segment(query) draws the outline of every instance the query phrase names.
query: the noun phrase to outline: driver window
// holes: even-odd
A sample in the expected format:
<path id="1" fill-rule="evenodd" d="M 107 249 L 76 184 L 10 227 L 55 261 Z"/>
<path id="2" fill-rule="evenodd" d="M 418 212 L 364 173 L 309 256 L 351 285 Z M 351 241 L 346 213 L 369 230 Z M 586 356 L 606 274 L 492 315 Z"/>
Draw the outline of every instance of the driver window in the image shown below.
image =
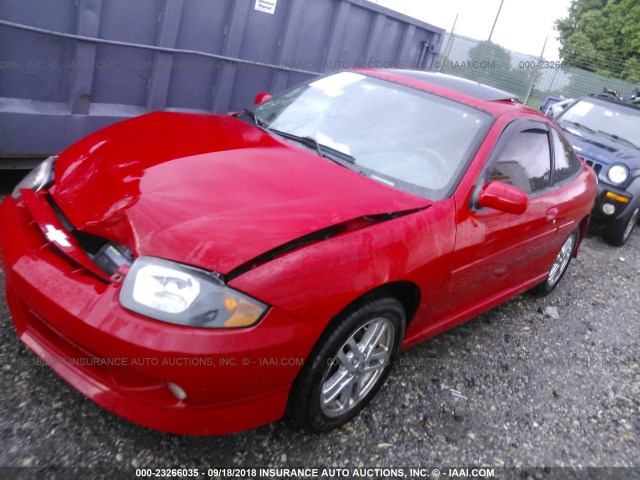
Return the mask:
<path id="1" fill-rule="evenodd" d="M 507 138 L 496 161 L 489 171 L 488 181 L 500 181 L 520 189 L 529 194 L 535 193 L 545 189 L 550 186 L 551 159 L 548 134 L 545 130 L 531 129 L 519 132 Z"/>

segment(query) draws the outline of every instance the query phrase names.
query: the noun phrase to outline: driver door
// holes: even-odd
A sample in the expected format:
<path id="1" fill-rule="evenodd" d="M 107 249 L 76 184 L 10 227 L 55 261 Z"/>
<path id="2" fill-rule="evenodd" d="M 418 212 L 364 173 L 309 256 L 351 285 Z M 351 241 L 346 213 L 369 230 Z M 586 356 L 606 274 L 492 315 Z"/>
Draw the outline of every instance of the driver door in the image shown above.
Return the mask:
<path id="1" fill-rule="evenodd" d="M 494 302 L 502 297 L 511 295 L 532 279 L 545 275 L 555 255 L 557 196 L 551 188 L 551 167 L 550 132 L 545 123 L 527 120 L 511 122 L 504 130 L 496 144 L 477 182 L 475 191 L 479 192 L 482 187 L 492 181 L 504 182 L 518 188 L 526 193 L 529 199 L 527 210 L 521 214 L 508 213 L 489 208 L 477 208 L 477 193 L 468 204 L 457 205 L 458 225 L 451 272 L 443 297 L 453 299 L 442 314 L 447 316 Z"/>

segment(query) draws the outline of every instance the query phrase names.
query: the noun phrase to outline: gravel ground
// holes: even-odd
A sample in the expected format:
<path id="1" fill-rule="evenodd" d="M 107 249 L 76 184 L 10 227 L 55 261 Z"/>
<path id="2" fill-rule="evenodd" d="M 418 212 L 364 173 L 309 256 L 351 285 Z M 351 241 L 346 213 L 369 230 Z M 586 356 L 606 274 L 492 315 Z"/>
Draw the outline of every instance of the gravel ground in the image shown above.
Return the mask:
<path id="1" fill-rule="evenodd" d="M 84 398 L 46 367 L 35 365 L 36 358 L 16 338 L 3 294 L 0 298 L 0 397 L 1 431 L 0 466 L 207 467 L 279 467 L 470 466 L 640 466 L 640 326 L 639 321 L 640 231 L 636 232 L 627 246 L 617 249 L 604 244 L 593 227 L 577 260 L 570 267 L 559 289 L 544 300 L 525 294 L 457 328 L 404 353 L 385 386 L 366 410 L 349 425 L 325 435 L 308 435 L 282 421 L 248 432 L 219 437 L 184 437 L 155 432 L 124 421 Z M 15 179 L 0 172 L 5 195 Z M 0 286 L 4 289 L 4 275 L 0 272 Z"/>

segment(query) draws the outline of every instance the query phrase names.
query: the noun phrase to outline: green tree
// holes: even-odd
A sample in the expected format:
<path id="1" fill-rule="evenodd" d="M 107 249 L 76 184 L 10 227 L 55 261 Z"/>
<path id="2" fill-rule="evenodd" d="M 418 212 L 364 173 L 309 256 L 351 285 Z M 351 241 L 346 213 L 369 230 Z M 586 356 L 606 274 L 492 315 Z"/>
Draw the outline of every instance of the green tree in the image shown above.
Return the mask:
<path id="1" fill-rule="evenodd" d="M 469 60 L 479 66 L 478 70 L 474 70 L 470 78 L 477 81 L 506 91 L 519 96 L 523 101 L 531 81 L 530 72 L 520 69 L 512 68 L 512 60 L 511 53 L 501 46 L 489 41 L 482 41 L 469 50 Z"/>
<path id="2" fill-rule="evenodd" d="M 506 73 L 510 70 L 511 56 L 507 50 L 500 46 L 489 41 L 482 41 L 470 49 L 468 53 L 468 61 L 445 60 L 445 70 L 449 73 L 482 83 L 498 87 L 502 84 Z"/>
<path id="3" fill-rule="evenodd" d="M 495 66 L 492 70 L 504 72 L 509 70 L 511 67 L 511 55 L 506 49 L 488 40 L 486 40 L 479 43 L 469 50 L 469 57 L 471 61 L 482 62 L 495 62 Z"/>
<path id="4" fill-rule="evenodd" d="M 556 21 L 556 26 L 561 44 L 560 56 L 568 65 L 597 73 L 605 77 L 613 77 L 633 82 L 640 82 L 640 0 L 573 0 L 569 12 L 569 17 Z"/>

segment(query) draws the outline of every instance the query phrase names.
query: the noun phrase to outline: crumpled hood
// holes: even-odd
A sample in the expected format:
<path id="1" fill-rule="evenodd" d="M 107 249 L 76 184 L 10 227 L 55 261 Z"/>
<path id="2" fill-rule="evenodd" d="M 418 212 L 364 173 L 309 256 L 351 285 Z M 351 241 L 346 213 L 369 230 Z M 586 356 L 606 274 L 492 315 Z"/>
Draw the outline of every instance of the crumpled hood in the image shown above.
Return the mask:
<path id="1" fill-rule="evenodd" d="M 122 243 L 139 255 L 155 256 L 197 266 L 225 274 L 259 255 L 305 235 L 358 217 L 424 208 L 430 201 L 398 191 L 273 137 L 259 129 L 232 117 L 168 113 L 153 113 L 114 125 L 85 138 L 61 154 L 56 164 L 56 185 L 50 190 L 54 200 L 76 229 Z"/>
<path id="2" fill-rule="evenodd" d="M 589 134 L 585 132 L 582 136 L 565 131 L 566 135 L 580 156 L 584 156 L 606 165 L 610 165 L 616 163 L 621 163 L 627 165 L 631 170 L 640 169 L 640 150 L 634 149 L 623 144 L 607 138 L 606 136 Z"/>

